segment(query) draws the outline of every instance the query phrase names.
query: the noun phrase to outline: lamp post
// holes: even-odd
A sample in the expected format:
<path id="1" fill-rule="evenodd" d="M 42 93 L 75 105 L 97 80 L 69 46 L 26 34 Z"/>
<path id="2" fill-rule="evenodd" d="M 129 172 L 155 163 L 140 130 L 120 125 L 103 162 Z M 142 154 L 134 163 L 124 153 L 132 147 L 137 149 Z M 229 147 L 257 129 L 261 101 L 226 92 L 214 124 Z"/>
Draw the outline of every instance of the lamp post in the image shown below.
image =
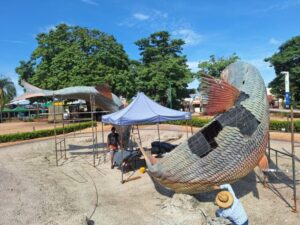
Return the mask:
<path id="1" fill-rule="evenodd" d="M 289 80 L 289 72 L 287 71 L 282 71 L 281 74 L 283 74 L 285 77 L 285 104 L 286 108 L 290 108 L 290 92 L 289 87 L 290 89 Z"/>
<path id="2" fill-rule="evenodd" d="M 169 105 L 172 110 L 172 92 L 171 81 L 172 77 L 176 74 L 173 72 L 171 72 L 168 79 L 169 87 L 168 95 L 170 96 L 168 96 L 169 100 Z"/>
<path id="3" fill-rule="evenodd" d="M 169 80 L 169 95 L 170 107 L 172 110 L 172 94 L 171 83 Z"/>

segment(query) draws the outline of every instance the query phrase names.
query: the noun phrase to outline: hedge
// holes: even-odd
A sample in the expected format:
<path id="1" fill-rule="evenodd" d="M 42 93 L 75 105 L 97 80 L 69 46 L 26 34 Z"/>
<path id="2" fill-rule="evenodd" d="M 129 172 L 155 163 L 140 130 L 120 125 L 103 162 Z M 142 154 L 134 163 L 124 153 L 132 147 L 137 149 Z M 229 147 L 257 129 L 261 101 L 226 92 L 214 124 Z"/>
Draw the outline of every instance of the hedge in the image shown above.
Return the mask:
<path id="1" fill-rule="evenodd" d="M 53 136 L 54 134 L 54 129 L 49 129 L 47 130 L 41 130 L 37 131 L 20 133 L 0 135 L 0 143 L 18 141 L 22 140 L 26 140 L 43 137 Z M 211 121 L 209 120 L 211 119 L 205 119 L 195 117 L 197 118 L 191 118 L 193 119 L 187 121 L 183 120 L 173 121 L 167 122 L 168 124 L 181 125 L 186 125 L 186 123 L 195 127 L 202 127 Z M 286 121 L 282 121 L 272 120 L 270 122 L 270 130 L 277 131 L 289 131 L 290 129 L 290 123 Z M 65 126 L 64 131 L 65 129 L 65 133 L 68 133 L 78 130 L 84 129 L 92 126 L 92 122 L 84 122 L 80 123 L 74 124 L 67 126 Z M 299 120 L 294 122 L 294 128 L 295 132 L 300 132 L 300 122 Z M 63 133 L 63 129 L 64 128 L 60 127 L 55 129 L 57 134 L 61 134 Z"/>
<path id="2" fill-rule="evenodd" d="M 190 120 L 186 121 L 172 121 L 168 122 L 168 124 L 181 125 L 185 125 L 187 122 L 189 126 L 190 125 L 191 125 L 195 127 L 202 127 L 208 123 L 209 121 L 210 123 L 210 119 L 206 119 L 194 117 Z M 270 123 L 270 130 L 277 131 L 289 131 L 290 129 L 290 122 L 286 121 L 271 120 Z M 298 120 L 294 122 L 294 131 L 296 132 L 300 132 L 300 121 Z"/>
<path id="3" fill-rule="evenodd" d="M 0 143 L 18 141 L 23 140 L 27 140 L 36 138 L 52 136 L 54 135 L 54 129 L 49 129 L 45 130 L 40 130 L 31 132 L 27 132 L 10 134 L 0 135 Z M 56 128 L 56 133 L 59 134 L 63 134 L 63 131 L 65 131 L 65 133 L 68 133 L 87 128 L 92 126 L 93 122 L 81 122 L 83 123 L 79 123 L 66 126 L 63 129 L 62 127 Z"/>
<path id="4" fill-rule="evenodd" d="M 166 122 L 169 124 L 180 125 L 187 125 L 185 124 L 192 125 L 194 127 L 202 127 L 211 121 L 209 120 L 211 119 L 206 119 L 194 117 L 190 120 L 179 120 Z"/>

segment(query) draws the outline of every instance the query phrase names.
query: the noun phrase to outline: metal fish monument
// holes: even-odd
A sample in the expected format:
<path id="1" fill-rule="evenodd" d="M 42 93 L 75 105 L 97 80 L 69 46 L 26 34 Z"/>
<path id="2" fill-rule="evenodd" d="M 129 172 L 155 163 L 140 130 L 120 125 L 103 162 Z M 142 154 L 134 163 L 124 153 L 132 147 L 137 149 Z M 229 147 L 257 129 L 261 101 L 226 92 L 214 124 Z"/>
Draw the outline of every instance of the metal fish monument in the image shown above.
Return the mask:
<path id="1" fill-rule="evenodd" d="M 123 104 L 119 98 L 111 92 L 110 88 L 106 85 L 98 86 L 94 87 L 86 86 L 78 86 L 65 88 L 57 90 L 47 90 L 41 89 L 30 84 L 23 80 L 22 79 L 21 83 L 24 88 L 26 92 L 22 95 L 16 98 L 15 100 L 20 100 L 34 98 L 38 97 L 51 98 L 60 98 L 61 100 L 82 99 L 90 102 L 90 97 L 92 94 L 95 98 L 95 104 L 103 110 L 111 111 L 113 112 L 118 110 L 124 107 Z"/>
<path id="2" fill-rule="evenodd" d="M 204 76 L 201 81 L 202 89 L 207 94 L 208 102 L 206 106 L 207 113 L 212 114 L 219 113 L 212 121 L 195 134 L 162 158 L 157 159 L 147 155 L 146 160 L 149 173 L 155 181 L 167 188 L 179 193 L 193 194 L 212 190 L 213 186 L 228 183 L 232 183 L 244 177 L 258 165 L 262 168 L 268 167 L 265 152 L 267 143 L 269 122 L 268 105 L 265 84 L 258 70 L 253 66 L 244 62 L 237 62 L 228 66 L 221 74 L 221 79 L 217 79 L 209 76 Z M 142 150 L 145 155 L 147 154 Z"/>

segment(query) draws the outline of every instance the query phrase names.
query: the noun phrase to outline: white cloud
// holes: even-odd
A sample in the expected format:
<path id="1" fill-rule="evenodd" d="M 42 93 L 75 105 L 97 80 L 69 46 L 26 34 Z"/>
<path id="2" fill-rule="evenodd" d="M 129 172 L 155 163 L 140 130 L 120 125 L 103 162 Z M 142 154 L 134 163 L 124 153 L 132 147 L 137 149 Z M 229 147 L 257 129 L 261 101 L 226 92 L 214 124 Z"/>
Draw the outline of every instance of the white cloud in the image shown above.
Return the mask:
<path id="1" fill-rule="evenodd" d="M 81 2 L 91 5 L 98 6 L 99 5 L 96 1 L 92 0 L 81 0 Z"/>
<path id="2" fill-rule="evenodd" d="M 203 36 L 199 34 L 191 29 L 181 28 L 183 29 L 179 29 L 172 32 L 173 35 L 184 40 L 186 44 L 187 45 L 192 46 L 197 45 L 203 41 Z"/>
<path id="3" fill-rule="evenodd" d="M 267 84 L 275 78 L 275 72 L 273 67 L 270 67 L 270 66 L 269 62 L 265 62 L 263 58 L 257 58 L 255 59 L 246 59 L 245 61 L 251 64 L 257 68 L 261 74 L 265 82 L 265 84 Z M 268 55 L 270 54 L 265 54 Z"/>
<path id="4" fill-rule="evenodd" d="M 0 42 L 8 43 L 15 44 L 25 44 L 26 42 L 18 40 L 12 40 L 0 39 Z"/>
<path id="5" fill-rule="evenodd" d="M 39 28 L 39 33 L 49 33 L 51 30 L 55 30 L 57 25 L 61 24 L 65 24 L 69 26 L 72 26 L 72 24 L 62 21 L 58 22 L 55 26 L 54 24 L 46 25 L 42 27 Z M 38 34 L 33 34 L 34 39 L 37 35 Z"/>
<path id="6" fill-rule="evenodd" d="M 150 17 L 148 15 L 141 13 L 136 13 L 132 16 L 136 19 L 144 21 L 142 20 L 148 20 Z"/>
<path id="7" fill-rule="evenodd" d="M 154 10 L 154 17 L 161 18 L 168 18 L 168 14 L 160 11 L 158 10 Z"/>
<path id="8" fill-rule="evenodd" d="M 272 68 L 271 68 L 269 63 L 264 61 L 264 59 L 248 59 L 250 60 L 245 60 L 248 62 L 253 65 L 259 70 L 265 71 L 268 70 L 272 70 Z"/>
<path id="9" fill-rule="evenodd" d="M 53 24 L 48 25 L 44 26 L 39 29 L 41 31 L 39 32 L 47 33 L 51 30 L 55 30 L 55 25 Z"/>
<path id="10" fill-rule="evenodd" d="M 197 61 L 188 61 L 187 64 L 189 68 L 190 68 L 192 72 L 197 72 L 199 70 L 198 66 L 199 62 Z"/>
<path id="11" fill-rule="evenodd" d="M 270 11 L 277 11 L 286 10 L 292 7 L 294 7 L 300 5 L 300 0 L 283 0 L 278 3 L 274 4 L 266 4 L 268 5 L 264 8 L 255 9 L 252 13 L 266 13 Z"/>
<path id="12" fill-rule="evenodd" d="M 272 37 L 269 41 L 270 44 L 274 45 L 278 45 L 280 42 L 280 41 Z"/>
<path id="13" fill-rule="evenodd" d="M 138 27 L 142 25 L 142 23 L 146 22 L 147 20 L 148 26 L 147 24 L 146 28 L 152 27 L 152 28 L 157 26 L 157 25 L 162 23 L 168 18 L 168 14 L 157 10 L 149 10 L 145 13 L 137 12 L 133 14 L 130 18 L 127 18 L 117 24 L 120 26 L 126 26 L 131 28 L 134 27 Z"/>

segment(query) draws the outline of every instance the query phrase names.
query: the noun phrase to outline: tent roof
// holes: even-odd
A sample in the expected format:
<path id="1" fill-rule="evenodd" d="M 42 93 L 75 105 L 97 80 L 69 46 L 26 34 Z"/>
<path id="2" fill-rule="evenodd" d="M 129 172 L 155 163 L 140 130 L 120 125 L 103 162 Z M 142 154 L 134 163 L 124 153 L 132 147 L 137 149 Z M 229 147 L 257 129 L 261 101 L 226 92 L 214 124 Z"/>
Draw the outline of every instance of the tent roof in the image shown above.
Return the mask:
<path id="1" fill-rule="evenodd" d="M 125 108 L 119 111 L 106 115 L 102 116 L 102 122 L 107 123 L 118 125 L 127 125 L 147 123 L 161 122 L 165 121 L 176 120 L 186 120 L 191 119 L 191 113 L 179 111 L 167 108 L 160 105 L 145 95 L 144 93 L 140 92 L 131 104 L 130 104 Z"/>
<path id="2" fill-rule="evenodd" d="M 4 107 L 2 110 L 3 113 L 12 112 L 14 112 L 13 109 L 7 108 L 8 107 Z"/>
<path id="3" fill-rule="evenodd" d="M 24 112 L 35 111 L 35 109 L 29 109 L 24 107 L 18 106 L 12 110 L 14 111 L 12 112 Z"/>

